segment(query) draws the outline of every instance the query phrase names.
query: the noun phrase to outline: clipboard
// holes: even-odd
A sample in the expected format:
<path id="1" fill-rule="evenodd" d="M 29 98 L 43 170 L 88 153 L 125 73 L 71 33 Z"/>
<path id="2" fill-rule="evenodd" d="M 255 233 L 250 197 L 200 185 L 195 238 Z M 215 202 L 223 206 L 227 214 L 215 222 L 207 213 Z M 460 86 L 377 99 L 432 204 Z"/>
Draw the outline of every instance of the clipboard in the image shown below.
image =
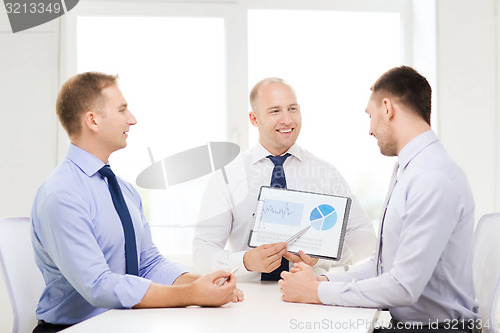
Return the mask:
<path id="1" fill-rule="evenodd" d="M 260 189 L 252 228 L 247 243 L 249 247 L 254 248 L 260 245 L 286 241 L 291 237 L 307 227 L 311 226 L 296 239 L 288 244 L 287 251 L 297 254 L 300 249 L 311 256 L 338 261 L 341 255 L 352 199 L 347 197 L 303 191 L 262 186 Z"/>

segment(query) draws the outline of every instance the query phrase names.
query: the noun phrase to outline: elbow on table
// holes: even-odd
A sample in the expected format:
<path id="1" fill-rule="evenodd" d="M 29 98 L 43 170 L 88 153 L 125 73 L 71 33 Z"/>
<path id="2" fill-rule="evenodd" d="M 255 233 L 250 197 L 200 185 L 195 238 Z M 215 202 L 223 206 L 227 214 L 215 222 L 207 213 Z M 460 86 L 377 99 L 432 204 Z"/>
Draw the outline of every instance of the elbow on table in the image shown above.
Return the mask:
<path id="1" fill-rule="evenodd" d="M 414 292 L 416 291 L 409 289 L 411 288 L 405 288 L 403 285 L 399 284 L 399 288 L 397 288 L 397 294 L 394 295 L 394 303 L 391 305 L 394 307 L 403 307 L 410 306 L 417 302 L 420 297 L 421 293 L 422 292 Z"/>
<path id="2" fill-rule="evenodd" d="M 109 297 L 101 297 L 97 296 L 97 297 L 92 296 L 88 296 L 83 298 L 93 307 L 97 308 L 110 309 L 115 309 L 124 308 L 121 304 L 112 302 Z"/>
<path id="3" fill-rule="evenodd" d="M 393 306 L 400 307 L 405 307 L 410 306 L 418 301 L 419 297 L 417 297 L 406 291 L 404 291 L 404 292 L 400 294 L 397 301 Z"/>
<path id="4" fill-rule="evenodd" d="M 115 281 L 112 283 L 106 283 L 108 278 L 104 277 L 103 279 L 100 279 L 90 286 L 85 292 L 81 294 L 90 305 L 97 308 L 113 309 L 114 308 L 122 308 L 124 307 L 117 296 L 116 291 L 114 287 L 116 287 L 117 281 Z M 110 284 L 112 285 L 110 288 Z"/>
<path id="5" fill-rule="evenodd" d="M 115 301 L 113 300 L 117 298 L 109 294 L 109 292 L 95 291 L 97 292 L 92 292 L 92 294 L 86 297 L 85 298 L 90 305 L 97 308 L 111 309 L 124 308 L 120 302 L 117 300 Z"/>

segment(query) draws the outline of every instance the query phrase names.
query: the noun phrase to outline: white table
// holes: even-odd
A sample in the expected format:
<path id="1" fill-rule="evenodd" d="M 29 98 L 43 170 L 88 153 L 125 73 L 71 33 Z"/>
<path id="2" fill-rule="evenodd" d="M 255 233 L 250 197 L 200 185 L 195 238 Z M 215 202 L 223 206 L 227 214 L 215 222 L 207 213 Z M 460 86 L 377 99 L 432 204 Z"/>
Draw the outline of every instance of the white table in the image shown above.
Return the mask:
<path id="1" fill-rule="evenodd" d="M 277 282 L 251 282 L 246 283 L 238 283 L 238 287 L 245 293 L 245 301 L 236 304 L 230 303 L 220 308 L 200 307 L 153 309 L 111 310 L 64 330 L 69 333 L 88 332 L 96 333 L 121 332 L 139 333 L 170 332 L 276 332 L 369 332 L 378 315 L 378 309 L 355 308 L 291 303 L 282 302 Z"/>

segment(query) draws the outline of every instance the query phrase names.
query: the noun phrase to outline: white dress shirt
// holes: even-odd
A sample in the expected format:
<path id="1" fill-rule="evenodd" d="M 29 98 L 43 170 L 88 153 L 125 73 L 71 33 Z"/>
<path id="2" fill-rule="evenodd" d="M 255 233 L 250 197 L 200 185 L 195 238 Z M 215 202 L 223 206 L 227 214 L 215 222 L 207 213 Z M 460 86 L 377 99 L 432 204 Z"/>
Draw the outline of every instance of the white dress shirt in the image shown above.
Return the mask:
<path id="1" fill-rule="evenodd" d="M 318 288 L 319 298 L 323 303 L 350 306 L 379 307 L 389 307 L 392 317 L 396 320 L 404 322 L 420 322 L 425 325 L 432 321 L 443 321 L 451 319 L 478 319 L 472 275 L 474 213 L 474 205 L 471 191 L 464 173 L 447 154 L 434 132 L 430 130 L 420 135 L 407 144 L 401 151 L 398 157 L 400 167 L 398 179 L 387 207 L 382 234 L 383 240 L 381 255 L 381 275 L 374 276 L 374 256 L 367 262 L 355 267 L 350 271 L 337 274 L 326 274 L 331 282 L 321 282 Z"/>
<path id="2" fill-rule="evenodd" d="M 243 255 L 250 249 L 247 244 L 250 231 L 253 221 L 252 215 L 256 209 L 258 194 L 261 186 L 269 186 L 274 165 L 266 156 L 271 155 L 260 143 L 255 147 L 241 154 L 232 162 L 225 167 L 228 185 L 221 170 L 214 173 L 208 183 L 202 202 L 199 221 L 197 225 L 193 246 L 194 263 L 200 270 L 206 272 L 219 269 L 232 269 L 239 267 L 236 274 L 240 280 L 260 280 L 260 272 L 248 272 L 243 263 Z M 301 149 L 298 145 L 294 145 L 287 151 L 292 155 L 283 163 L 288 189 L 293 189 L 352 197 L 352 203 L 342 255 L 340 262 L 320 259 L 316 266 L 328 268 L 332 265 L 343 265 L 367 257 L 373 252 L 376 238 L 373 226 L 358 201 L 351 192 L 346 182 L 340 174 L 331 164 L 319 159 L 306 150 Z"/>

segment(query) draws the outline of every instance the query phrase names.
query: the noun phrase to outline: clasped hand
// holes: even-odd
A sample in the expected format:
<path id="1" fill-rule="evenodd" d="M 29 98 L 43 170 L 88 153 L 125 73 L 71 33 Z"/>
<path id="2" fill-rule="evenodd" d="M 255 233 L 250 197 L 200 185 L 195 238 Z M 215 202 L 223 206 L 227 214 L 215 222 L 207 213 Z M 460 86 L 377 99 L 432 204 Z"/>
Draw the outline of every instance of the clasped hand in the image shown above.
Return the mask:
<path id="1" fill-rule="evenodd" d="M 280 274 L 282 279 L 278 281 L 282 295 L 282 300 L 287 302 L 310 303 L 320 304 L 321 302 L 318 295 L 318 288 L 320 281 L 326 280 L 326 277 L 321 277 L 313 273 L 312 267 L 302 262 L 294 263 L 294 267 L 291 268 L 290 272 L 284 271 Z"/>
<path id="2" fill-rule="evenodd" d="M 228 273 L 224 271 L 216 271 L 198 278 L 197 280 L 193 282 L 194 287 L 199 298 L 198 304 L 208 306 L 219 306 L 227 303 L 231 301 L 235 303 L 243 301 L 244 298 L 243 293 L 240 289 L 236 288 L 236 279 L 234 275 L 230 274 L 228 279 L 223 284 L 219 286 L 219 283 L 228 276 Z"/>

